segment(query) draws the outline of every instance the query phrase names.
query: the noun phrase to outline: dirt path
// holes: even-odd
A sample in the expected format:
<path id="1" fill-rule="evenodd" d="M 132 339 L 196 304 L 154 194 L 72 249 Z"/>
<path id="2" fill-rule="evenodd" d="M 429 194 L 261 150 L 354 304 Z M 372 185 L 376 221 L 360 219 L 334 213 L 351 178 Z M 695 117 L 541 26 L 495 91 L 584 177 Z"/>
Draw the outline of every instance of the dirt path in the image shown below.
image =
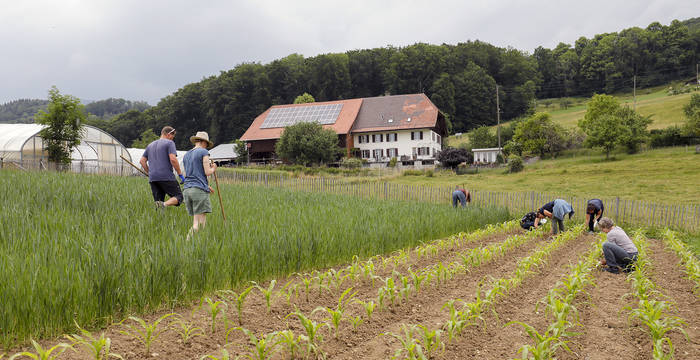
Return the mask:
<path id="1" fill-rule="evenodd" d="M 674 304 L 671 315 L 677 316 L 683 319 L 687 325 L 683 326 L 690 340 L 686 339 L 679 331 L 672 332 L 669 336 L 675 348 L 675 357 L 679 359 L 700 359 L 700 297 L 693 293 L 694 283 L 685 277 L 678 257 L 672 252 L 666 249 L 661 240 L 649 239 L 648 255 L 653 265 L 651 279 L 662 293 L 666 296 L 666 300 Z"/>
<path id="2" fill-rule="evenodd" d="M 444 356 L 445 359 L 502 359 L 518 357 L 518 350 L 523 344 L 530 343 L 527 334 L 520 325 L 505 326 L 511 321 L 520 321 L 536 327 L 541 333 L 550 321 L 544 316 L 544 307 L 536 305 L 557 282 L 563 275 L 569 272 L 569 265 L 578 262 L 580 257 L 590 248 L 590 244 L 594 239 L 588 236 L 583 235 L 564 245 L 553 253 L 547 265 L 537 271 L 539 273 L 529 278 L 520 286 L 496 304 L 496 311 L 499 317 L 489 316 L 486 329 L 475 327 L 468 328 L 453 344 L 449 345 Z"/>

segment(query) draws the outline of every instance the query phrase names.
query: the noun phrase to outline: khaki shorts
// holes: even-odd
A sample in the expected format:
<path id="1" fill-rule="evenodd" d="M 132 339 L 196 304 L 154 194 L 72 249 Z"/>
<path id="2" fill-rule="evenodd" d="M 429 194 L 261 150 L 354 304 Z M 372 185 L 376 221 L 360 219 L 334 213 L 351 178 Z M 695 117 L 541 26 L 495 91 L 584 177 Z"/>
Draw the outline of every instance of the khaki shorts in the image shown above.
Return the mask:
<path id="1" fill-rule="evenodd" d="M 193 188 L 188 188 L 183 191 L 184 199 L 188 214 L 191 216 L 198 214 L 211 213 L 212 209 L 209 193 L 203 190 L 198 188 L 192 187 Z"/>

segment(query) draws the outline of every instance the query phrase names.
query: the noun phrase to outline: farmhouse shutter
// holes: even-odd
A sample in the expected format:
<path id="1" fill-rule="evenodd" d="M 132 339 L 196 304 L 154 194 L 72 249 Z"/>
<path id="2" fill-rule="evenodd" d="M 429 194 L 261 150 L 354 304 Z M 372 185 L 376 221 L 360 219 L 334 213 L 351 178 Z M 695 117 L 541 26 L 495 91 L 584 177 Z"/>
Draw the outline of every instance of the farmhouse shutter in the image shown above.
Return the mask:
<path id="1" fill-rule="evenodd" d="M 421 131 L 419 132 L 420 136 L 420 140 L 424 139 L 423 138 L 423 131 Z"/>
<path id="2" fill-rule="evenodd" d="M 411 132 L 411 140 L 414 140 L 414 132 Z"/>

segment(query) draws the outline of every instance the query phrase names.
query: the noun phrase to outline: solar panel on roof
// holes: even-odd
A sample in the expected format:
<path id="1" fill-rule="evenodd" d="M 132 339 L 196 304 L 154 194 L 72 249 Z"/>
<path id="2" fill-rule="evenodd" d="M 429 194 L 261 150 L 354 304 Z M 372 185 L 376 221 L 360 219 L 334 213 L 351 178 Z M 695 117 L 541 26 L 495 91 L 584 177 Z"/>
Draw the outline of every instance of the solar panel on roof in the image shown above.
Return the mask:
<path id="1" fill-rule="evenodd" d="M 273 128 L 284 127 L 301 122 L 317 122 L 323 125 L 327 125 L 334 124 L 337 120 L 339 114 L 343 106 L 343 103 L 331 104 L 304 106 L 277 108 L 271 109 L 260 128 Z"/>

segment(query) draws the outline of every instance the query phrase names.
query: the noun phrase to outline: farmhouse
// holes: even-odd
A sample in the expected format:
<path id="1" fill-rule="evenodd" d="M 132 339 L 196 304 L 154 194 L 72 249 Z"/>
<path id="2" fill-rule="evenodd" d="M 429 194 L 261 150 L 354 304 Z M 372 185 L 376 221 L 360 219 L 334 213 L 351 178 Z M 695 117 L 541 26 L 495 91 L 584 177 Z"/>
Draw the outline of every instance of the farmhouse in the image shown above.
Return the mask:
<path id="1" fill-rule="evenodd" d="M 394 157 L 404 165 L 433 165 L 438 152 L 442 150 L 442 142 L 446 132 L 445 118 L 425 94 L 409 94 L 311 103 L 273 106 L 257 117 L 240 139 L 248 143 L 251 161 L 263 162 L 275 159 L 274 146 L 286 126 L 302 122 L 319 122 L 325 128 L 334 130 L 338 136 L 338 143 L 348 157 L 352 156 L 361 158 L 376 166 L 384 166 Z"/>

